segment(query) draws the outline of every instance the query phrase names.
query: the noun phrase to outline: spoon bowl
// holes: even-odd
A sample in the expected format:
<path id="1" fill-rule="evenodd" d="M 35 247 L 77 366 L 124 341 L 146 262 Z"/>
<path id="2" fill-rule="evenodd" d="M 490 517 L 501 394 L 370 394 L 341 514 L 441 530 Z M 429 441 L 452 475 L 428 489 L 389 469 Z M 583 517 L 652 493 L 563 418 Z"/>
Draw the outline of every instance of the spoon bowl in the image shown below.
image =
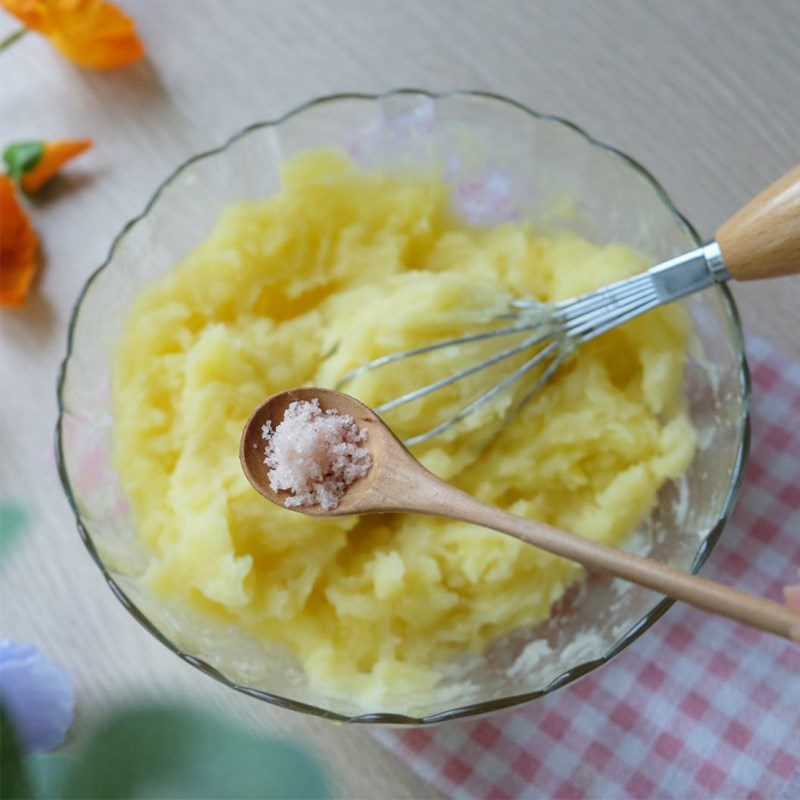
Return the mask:
<path id="1" fill-rule="evenodd" d="M 274 431 L 292 402 L 317 400 L 322 411 L 331 410 L 352 416 L 359 428 L 367 433 L 366 446 L 370 453 L 372 464 L 367 474 L 353 482 L 335 509 L 326 510 L 317 504 L 294 507 L 296 511 L 314 517 L 327 517 L 357 514 L 408 510 L 407 506 L 397 501 L 411 478 L 416 474 L 433 476 L 425 470 L 374 411 L 350 395 L 332 390 L 312 387 L 304 387 L 276 393 L 264 400 L 253 412 L 245 425 L 240 444 L 240 461 L 244 473 L 253 487 L 264 497 L 282 508 L 290 492 L 283 490 L 275 491 L 271 488 L 268 476 L 269 468 L 264 462 L 265 444 L 262 433 L 263 426 L 270 422 Z"/>

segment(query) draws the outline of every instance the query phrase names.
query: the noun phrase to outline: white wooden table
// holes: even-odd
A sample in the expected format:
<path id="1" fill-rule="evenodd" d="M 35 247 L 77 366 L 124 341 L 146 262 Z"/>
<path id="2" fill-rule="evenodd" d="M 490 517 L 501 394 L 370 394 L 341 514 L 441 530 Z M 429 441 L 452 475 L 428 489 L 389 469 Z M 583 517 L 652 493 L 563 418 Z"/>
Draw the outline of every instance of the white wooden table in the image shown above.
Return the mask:
<path id="1" fill-rule="evenodd" d="M 61 59 L 39 36 L 28 36 L 0 57 L 2 144 L 21 138 L 93 137 L 97 145 L 42 195 L 31 213 L 45 250 L 46 267 L 28 308 L 1 315 L 2 495 L 26 505 L 33 515 L 27 537 L 3 566 L 1 635 L 34 641 L 76 675 L 80 701 L 79 731 L 99 708 L 135 697 L 188 698 L 231 714 L 257 728 L 290 732 L 316 747 L 336 778 L 339 794 L 351 797 L 434 797 L 436 793 L 373 741 L 363 729 L 341 727 L 276 709 L 233 693 L 178 660 L 135 623 L 112 596 L 81 545 L 56 476 L 52 453 L 56 370 L 64 351 L 65 330 L 73 300 L 87 276 L 103 259 L 115 232 L 142 208 L 158 182 L 185 157 L 215 145 L 247 123 L 275 116 L 313 96 L 343 90 L 374 91 L 397 86 L 486 89 L 505 94 L 539 109 L 568 117 L 639 159 L 659 177 L 676 202 L 704 235 L 754 192 L 800 160 L 800 4 L 797 0 L 609 1 L 602 2 L 390 0 L 122 0 L 136 19 L 149 53 L 147 61 L 115 74 L 81 71 Z M 747 330 L 767 337 L 789 354 L 800 357 L 800 278 L 736 290 Z M 14 27 L 2 13 L 0 36 Z"/>

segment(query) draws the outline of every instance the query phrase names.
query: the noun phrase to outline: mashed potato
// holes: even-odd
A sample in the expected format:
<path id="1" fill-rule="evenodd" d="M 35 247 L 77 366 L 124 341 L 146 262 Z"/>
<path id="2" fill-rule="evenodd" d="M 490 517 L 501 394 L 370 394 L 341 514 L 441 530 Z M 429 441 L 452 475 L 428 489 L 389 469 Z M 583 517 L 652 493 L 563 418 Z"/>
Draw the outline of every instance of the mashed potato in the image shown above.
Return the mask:
<path id="1" fill-rule="evenodd" d="M 422 692 L 435 684 L 447 660 L 466 651 L 479 652 L 504 633 L 545 620 L 552 605 L 580 575 L 580 567 L 501 535 L 457 522 L 406 514 L 318 521 L 270 505 L 250 487 L 238 464 L 241 427 L 253 408 L 268 394 L 297 385 L 333 385 L 345 372 L 374 357 L 482 327 L 513 297 L 559 300 L 641 270 L 643 259 L 622 246 L 596 246 L 567 232 L 545 234 L 520 223 L 468 228 L 451 214 L 448 189 L 436 177 L 359 174 L 341 153 L 314 151 L 295 157 L 283 170 L 281 193 L 258 202 L 242 202 L 226 210 L 208 239 L 156 284 L 141 293 L 126 323 L 115 359 L 115 458 L 143 540 L 153 553 L 147 577 L 153 590 L 267 641 L 281 643 L 297 655 L 315 686 L 375 705 L 391 686 Z M 696 440 L 682 403 L 681 384 L 690 326 L 679 306 L 650 313 L 584 347 L 506 427 L 499 426 L 513 400 L 509 396 L 414 451 L 431 470 L 491 504 L 610 543 L 618 543 L 647 515 L 663 482 L 688 468 Z M 367 375 L 347 388 L 369 404 L 431 381 L 481 355 L 478 350 L 445 351 Z M 485 384 L 476 378 L 396 411 L 386 418 L 401 436 L 417 433 L 464 405 Z"/>

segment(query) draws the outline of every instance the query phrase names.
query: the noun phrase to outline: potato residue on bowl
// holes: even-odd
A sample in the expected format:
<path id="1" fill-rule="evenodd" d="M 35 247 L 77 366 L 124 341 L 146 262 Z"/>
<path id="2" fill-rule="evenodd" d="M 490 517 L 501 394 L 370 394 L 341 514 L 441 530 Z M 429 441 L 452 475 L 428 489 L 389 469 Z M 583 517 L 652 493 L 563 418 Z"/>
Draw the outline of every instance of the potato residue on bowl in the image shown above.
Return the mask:
<path id="1" fill-rule="evenodd" d="M 505 633 L 546 620 L 552 605 L 581 574 L 578 566 L 501 535 L 451 520 L 409 515 L 316 520 L 270 505 L 251 488 L 238 465 L 238 444 L 243 425 L 253 408 L 273 392 L 301 385 L 333 386 L 343 374 L 372 358 L 480 328 L 514 297 L 560 300 L 642 270 L 646 262 L 626 247 L 594 245 L 566 231 L 544 233 L 523 222 L 471 228 L 453 214 L 449 188 L 436 176 L 359 173 L 341 152 L 309 150 L 284 165 L 281 192 L 262 201 L 237 203 L 222 215 L 209 237 L 166 276 L 140 294 L 124 327 L 114 364 L 115 457 L 140 535 L 153 554 L 146 579 L 154 592 L 293 652 L 319 690 L 347 694 L 372 710 L 390 690 L 417 693 L 433 688 L 449 660 L 467 652 L 479 653 Z M 488 502 L 604 542 L 618 543 L 648 515 L 665 480 L 682 474 L 693 456 L 695 437 L 683 403 L 682 376 L 690 330 L 687 314 L 675 305 L 651 312 L 583 347 L 487 446 L 486 437 L 508 411 L 507 397 L 414 451 L 430 470 Z M 346 389 L 370 405 L 455 370 L 480 353 L 445 351 L 360 377 Z M 463 382 L 386 417 L 401 437 L 423 429 L 471 400 L 477 384 Z"/>

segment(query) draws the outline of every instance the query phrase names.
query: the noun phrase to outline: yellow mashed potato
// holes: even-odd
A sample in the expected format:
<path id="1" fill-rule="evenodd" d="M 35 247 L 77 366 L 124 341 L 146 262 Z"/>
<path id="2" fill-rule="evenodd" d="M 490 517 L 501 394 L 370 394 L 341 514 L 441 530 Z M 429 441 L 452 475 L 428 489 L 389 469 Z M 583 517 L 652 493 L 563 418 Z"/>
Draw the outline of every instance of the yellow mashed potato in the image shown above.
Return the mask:
<path id="1" fill-rule="evenodd" d="M 147 577 L 153 591 L 293 651 L 318 689 L 348 695 L 368 706 L 379 702 L 389 687 L 420 692 L 435 684 L 449 658 L 480 650 L 511 630 L 546 620 L 551 606 L 581 574 L 577 566 L 501 535 L 457 522 L 408 514 L 318 521 L 275 507 L 256 494 L 239 469 L 238 447 L 242 426 L 252 409 L 268 394 L 297 385 L 332 385 L 349 370 L 380 355 L 479 328 L 513 297 L 560 300 L 641 270 L 643 259 L 622 246 L 597 246 L 566 232 L 545 234 L 521 223 L 470 228 L 452 215 L 448 190 L 434 175 L 398 176 L 358 173 L 341 153 L 312 150 L 285 165 L 280 194 L 227 209 L 206 241 L 137 299 L 120 339 L 115 361 L 115 458 L 143 540 L 153 553 Z M 687 469 L 696 441 L 681 400 L 682 373 L 689 336 L 688 319 L 678 306 L 650 313 L 584 347 L 488 446 L 486 436 L 509 409 L 509 397 L 414 451 L 431 470 L 486 501 L 604 542 L 618 543 L 647 515 L 663 482 Z M 347 388 L 369 404 L 435 379 L 481 353 L 447 351 L 361 378 Z M 401 436 L 418 432 L 464 405 L 479 384 L 464 383 L 387 417 Z"/>

